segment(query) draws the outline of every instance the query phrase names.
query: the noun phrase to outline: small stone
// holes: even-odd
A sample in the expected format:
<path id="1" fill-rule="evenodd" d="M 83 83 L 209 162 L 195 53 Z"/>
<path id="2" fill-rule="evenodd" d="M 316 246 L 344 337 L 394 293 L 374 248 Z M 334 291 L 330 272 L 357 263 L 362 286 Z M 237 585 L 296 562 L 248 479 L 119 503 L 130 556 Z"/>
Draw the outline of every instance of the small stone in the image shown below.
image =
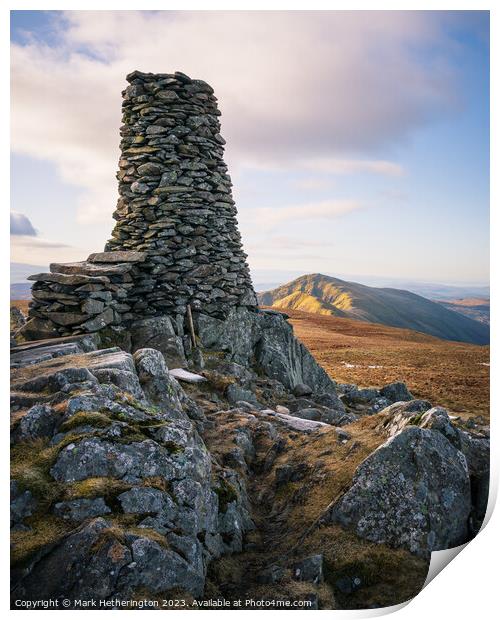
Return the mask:
<path id="1" fill-rule="evenodd" d="M 299 383 L 294 386 L 293 390 L 293 394 L 298 397 L 311 395 L 313 391 L 311 387 L 307 385 L 302 383 Z"/>
<path id="2" fill-rule="evenodd" d="M 135 181 L 131 184 L 130 188 L 132 192 L 139 194 L 145 194 L 149 192 L 149 187 L 147 184 Z"/>
<path id="3" fill-rule="evenodd" d="M 323 554 L 317 554 L 308 557 L 294 564 L 292 568 L 294 579 L 301 581 L 308 581 L 318 585 L 323 579 Z"/>
<path id="4" fill-rule="evenodd" d="M 175 369 L 169 370 L 169 374 L 173 377 L 179 381 L 187 383 L 193 383 L 193 384 L 205 382 L 208 380 L 202 376 L 188 371 L 180 368 L 173 368 Z"/>
<path id="5" fill-rule="evenodd" d="M 83 302 L 81 307 L 82 311 L 86 314 L 99 314 L 103 312 L 105 307 L 105 303 L 96 299 L 89 298 Z"/>

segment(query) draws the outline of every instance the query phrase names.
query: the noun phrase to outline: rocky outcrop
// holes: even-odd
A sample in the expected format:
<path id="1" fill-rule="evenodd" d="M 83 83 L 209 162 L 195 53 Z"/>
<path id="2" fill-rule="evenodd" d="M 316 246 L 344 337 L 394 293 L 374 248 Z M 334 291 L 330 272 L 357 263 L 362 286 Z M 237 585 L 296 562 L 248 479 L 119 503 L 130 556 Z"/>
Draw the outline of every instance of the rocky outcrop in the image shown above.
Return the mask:
<path id="1" fill-rule="evenodd" d="M 207 563 L 225 551 L 240 551 L 244 532 L 252 526 L 237 481 L 230 486 L 213 467 L 211 458 L 190 416 L 197 407 L 169 374 L 163 355 L 155 349 L 139 349 L 134 355 L 115 349 L 62 356 L 64 364 L 48 362 L 18 371 L 16 389 L 40 395 L 45 390 L 53 404 L 57 401 L 57 412 L 48 405 L 35 405 L 14 422 L 12 433 L 13 446 L 12 517 L 17 534 L 14 543 L 15 568 L 13 595 L 16 599 L 133 597 L 135 593 L 147 591 L 150 595 L 176 588 L 196 596 L 203 592 Z M 53 531 L 47 536 L 44 529 L 51 513 L 55 521 Z M 23 536 L 35 541 L 34 547 L 27 551 Z M 231 490 L 221 502 L 221 487 Z"/>
<path id="2" fill-rule="evenodd" d="M 306 347 L 294 337 L 292 327 L 280 313 L 263 311 L 253 312 L 243 308 L 233 308 L 224 320 L 200 314 L 196 317 L 198 333 L 202 347 L 223 351 L 230 360 L 245 366 L 254 366 L 267 376 L 278 381 L 290 390 L 300 384 L 307 384 L 315 394 L 335 392 L 335 384 L 325 371 L 314 359 Z"/>
<path id="3" fill-rule="evenodd" d="M 403 547 L 414 553 L 424 556 L 435 550 L 446 549 L 465 543 L 469 537 L 468 522 L 471 509 L 471 494 L 468 468 L 466 458 L 439 432 L 412 427 L 408 427 L 391 438 L 364 461 L 359 467 L 353 479 L 352 486 L 332 508 L 324 520 L 337 522 L 346 527 L 353 528 L 358 536 L 374 542 L 387 544 L 394 547 Z"/>

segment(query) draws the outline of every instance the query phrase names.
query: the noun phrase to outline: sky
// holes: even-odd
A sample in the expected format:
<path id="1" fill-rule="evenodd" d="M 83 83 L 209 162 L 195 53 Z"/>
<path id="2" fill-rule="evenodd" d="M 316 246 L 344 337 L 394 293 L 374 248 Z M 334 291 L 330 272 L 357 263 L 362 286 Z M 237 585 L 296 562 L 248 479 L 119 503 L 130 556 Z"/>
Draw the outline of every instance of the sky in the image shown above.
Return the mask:
<path id="1" fill-rule="evenodd" d="M 116 204 L 121 96 L 126 74 L 135 69 L 156 72 L 180 71 L 211 83 L 220 102 L 222 129 L 244 245 L 255 282 L 278 283 L 298 274 L 319 272 L 366 282 L 398 280 L 482 284 L 489 281 L 489 16 L 487 12 L 347 11 L 230 12 L 116 11 L 12 11 L 11 20 L 11 261 L 44 268 L 51 262 L 81 260 L 103 247 L 113 227 L 112 213 Z"/>

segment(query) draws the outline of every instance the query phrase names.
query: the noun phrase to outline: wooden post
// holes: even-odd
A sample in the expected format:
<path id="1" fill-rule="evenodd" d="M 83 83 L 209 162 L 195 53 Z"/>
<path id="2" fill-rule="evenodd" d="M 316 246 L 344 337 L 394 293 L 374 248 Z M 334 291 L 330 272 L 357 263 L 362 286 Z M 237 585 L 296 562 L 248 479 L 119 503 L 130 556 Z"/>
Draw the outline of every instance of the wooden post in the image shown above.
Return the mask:
<path id="1" fill-rule="evenodd" d="M 193 321 L 191 309 L 190 304 L 187 304 L 187 312 L 189 328 L 192 342 L 193 348 L 196 348 L 196 339 Z"/>

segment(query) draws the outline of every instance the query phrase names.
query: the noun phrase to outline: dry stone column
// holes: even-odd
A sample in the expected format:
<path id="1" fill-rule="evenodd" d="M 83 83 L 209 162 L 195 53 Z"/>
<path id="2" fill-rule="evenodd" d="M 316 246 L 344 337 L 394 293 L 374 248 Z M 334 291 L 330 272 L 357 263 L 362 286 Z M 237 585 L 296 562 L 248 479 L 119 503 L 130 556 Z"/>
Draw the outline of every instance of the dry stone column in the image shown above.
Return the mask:
<path id="1" fill-rule="evenodd" d="M 236 210 L 231 191 L 231 181 L 223 159 L 225 142 L 220 133 L 219 112 L 212 88 L 204 81 L 194 80 L 183 74 L 154 74 L 135 71 L 126 77 L 130 84 L 123 93 L 123 123 L 118 178 L 120 195 L 114 217 L 117 221 L 105 251 L 132 250 L 144 252 L 147 258 L 141 265 L 141 277 L 127 301 L 135 315 L 184 314 L 188 303 L 195 309 L 210 315 L 224 317 L 231 306 L 255 307 L 257 303 L 237 226 Z"/>

